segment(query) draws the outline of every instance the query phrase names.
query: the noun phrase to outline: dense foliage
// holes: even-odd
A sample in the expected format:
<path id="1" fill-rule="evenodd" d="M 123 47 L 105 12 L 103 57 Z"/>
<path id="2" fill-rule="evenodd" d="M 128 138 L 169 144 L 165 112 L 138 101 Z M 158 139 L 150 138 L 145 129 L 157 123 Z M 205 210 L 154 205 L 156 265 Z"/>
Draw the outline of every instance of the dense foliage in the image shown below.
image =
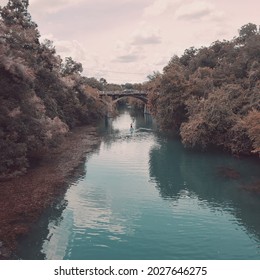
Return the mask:
<path id="1" fill-rule="evenodd" d="M 40 35 L 37 29 L 37 25 L 32 21 L 28 10 L 28 0 L 9 0 L 8 4 L 0 10 L 0 178 L 6 178 L 25 172 L 32 159 L 39 158 L 52 145 L 56 144 L 60 137 L 77 125 L 88 124 L 100 118 L 104 113 L 105 108 L 95 91 L 89 84 L 91 80 L 81 76 L 82 65 L 67 57 L 64 63 L 56 53 L 53 43 L 47 40 L 43 43 L 38 42 Z"/>
<path id="2" fill-rule="evenodd" d="M 149 77 L 150 81 L 146 85 L 149 91 L 149 102 L 150 110 L 157 120 L 161 128 L 172 131 L 181 136 L 183 143 L 188 147 L 200 147 L 204 149 L 213 145 L 219 146 L 236 154 L 260 154 L 260 35 L 255 24 L 250 23 L 241 27 L 238 37 L 230 41 L 216 41 L 209 46 L 198 49 L 192 48 L 186 50 L 181 57 L 174 56 L 164 69 L 162 74 L 155 73 Z"/>

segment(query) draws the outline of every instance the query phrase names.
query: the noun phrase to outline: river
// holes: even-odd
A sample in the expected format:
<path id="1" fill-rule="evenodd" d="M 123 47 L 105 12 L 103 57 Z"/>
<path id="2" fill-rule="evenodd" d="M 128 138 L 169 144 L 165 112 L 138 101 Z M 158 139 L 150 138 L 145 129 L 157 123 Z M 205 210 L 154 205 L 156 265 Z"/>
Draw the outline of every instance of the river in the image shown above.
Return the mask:
<path id="1" fill-rule="evenodd" d="M 102 143 L 98 150 L 89 155 L 75 172 L 64 197 L 60 198 L 56 204 L 46 212 L 27 238 L 21 241 L 19 257 L 23 259 L 68 259 L 73 260 L 124 259 L 128 260 L 137 259 L 215 259 L 260 259 L 260 196 L 246 191 L 243 187 L 249 184 L 260 181 L 259 161 L 251 159 L 238 159 L 226 154 L 215 151 L 209 152 L 191 151 L 184 148 L 180 141 L 157 132 L 156 127 L 149 115 L 135 115 L 124 109 L 117 118 L 101 124 Z M 133 123 L 134 131 L 129 131 L 130 123 Z"/>

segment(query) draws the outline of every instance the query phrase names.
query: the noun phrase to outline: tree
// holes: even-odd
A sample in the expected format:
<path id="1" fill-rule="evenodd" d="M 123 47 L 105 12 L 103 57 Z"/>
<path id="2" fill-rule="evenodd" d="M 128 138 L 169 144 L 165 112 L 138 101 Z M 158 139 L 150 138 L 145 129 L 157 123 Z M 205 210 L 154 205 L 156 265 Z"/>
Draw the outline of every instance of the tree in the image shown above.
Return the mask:
<path id="1" fill-rule="evenodd" d="M 199 49 L 196 55 L 189 64 L 190 64 L 190 67 L 191 71 L 195 71 L 197 68 L 202 67 L 206 67 L 213 68 L 215 67 L 217 63 L 217 59 L 215 55 L 214 56 L 214 52 L 212 49 L 204 47 L 203 47 Z"/>
<path id="2" fill-rule="evenodd" d="M 103 84 L 104 86 L 107 85 L 107 82 L 105 78 L 100 78 L 99 82 Z"/>
<path id="3" fill-rule="evenodd" d="M 133 89 L 133 84 L 131 83 L 127 83 L 123 85 L 123 88 L 126 89 L 130 90 Z"/>
<path id="4" fill-rule="evenodd" d="M 191 60 L 194 58 L 198 51 L 195 47 L 191 47 L 191 48 L 185 50 L 183 55 L 180 57 L 180 61 L 184 66 L 188 66 Z"/>
<path id="5" fill-rule="evenodd" d="M 170 64 L 164 68 L 164 74 L 162 75 L 159 95 L 156 103 L 156 118 L 162 128 L 167 130 L 171 130 L 178 133 L 181 123 L 185 120 L 186 116 L 186 110 L 185 101 L 186 97 L 185 95 L 187 83 L 183 69 L 181 65 Z"/>
<path id="6" fill-rule="evenodd" d="M 18 25 L 19 25 L 26 29 L 27 28 L 35 28 L 38 26 L 31 20 L 31 16 L 28 11 L 29 1 L 27 0 L 9 0 L 6 6 L 1 9 L 0 12 L 2 18 L 4 22 L 7 26 Z"/>
<path id="7" fill-rule="evenodd" d="M 260 157 L 260 111 L 253 109 L 254 110 L 250 111 L 248 115 L 242 119 L 242 123 L 245 128 L 247 131 L 248 135 L 251 140 L 252 141 L 254 150 L 252 150 L 252 153 L 258 154 Z"/>
<path id="8" fill-rule="evenodd" d="M 188 90 L 190 95 L 194 95 L 194 96 L 206 98 L 211 91 L 212 91 L 214 87 L 213 78 L 213 71 L 212 69 L 207 67 L 202 67 L 204 68 L 199 67 L 194 73 L 189 76 L 189 86 Z"/>
<path id="9" fill-rule="evenodd" d="M 149 92 L 149 98 L 148 103 L 152 112 L 161 128 L 179 133 L 185 146 L 206 148 L 212 145 L 219 146 L 236 154 L 242 154 L 259 153 L 259 121 L 260 99 L 259 91 L 260 87 L 260 35 L 255 24 L 248 24 L 241 27 L 240 32 L 240 37 L 229 41 L 216 41 L 208 47 L 203 47 L 198 50 L 193 48 L 187 49 L 181 57 L 174 56 L 169 62 L 160 77 L 156 77 L 145 85 Z"/>
<path id="10" fill-rule="evenodd" d="M 39 34 L 35 24 L 31 22 L 30 16 L 27 11 L 29 1 L 10 0 L 6 7 L 0 9 L 0 117 L 0 179 L 12 177 L 24 173 L 33 161 L 32 159 L 40 160 L 46 151 L 54 144 L 58 144 L 63 135 L 68 132 L 68 129 L 80 124 L 89 124 L 101 118 L 106 110 L 98 95 L 92 94 L 90 90 L 86 89 L 83 77 L 81 77 L 82 65 L 67 57 L 63 70 L 61 60 L 56 53 L 53 43 L 46 39 L 41 45 L 38 40 Z"/>
<path id="11" fill-rule="evenodd" d="M 157 77 L 158 77 L 162 74 L 158 71 L 153 71 L 153 73 L 148 75 L 147 77 L 149 81 L 153 81 L 157 79 Z"/>
<path id="12" fill-rule="evenodd" d="M 104 80 L 102 80 L 98 81 L 96 78 L 92 77 L 89 78 L 85 77 L 83 79 L 85 84 L 89 85 L 91 87 L 100 91 L 104 90 L 104 86 L 106 86 L 105 78 Z"/>
<path id="13" fill-rule="evenodd" d="M 83 70 L 82 64 L 80 63 L 75 62 L 71 57 L 66 57 L 65 59 L 65 63 L 63 64 L 62 71 L 62 75 L 65 76 L 74 74 L 78 74 L 82 72 Z"/>
<path id="14" fill-rule="evenodd" d="M 239 36 L 243 38 L 247 38 L 249 37 L 257 34 L 257 25 L 255 24 L 249 23 L 247 24 L 242 26 L 239 31 Z"/>

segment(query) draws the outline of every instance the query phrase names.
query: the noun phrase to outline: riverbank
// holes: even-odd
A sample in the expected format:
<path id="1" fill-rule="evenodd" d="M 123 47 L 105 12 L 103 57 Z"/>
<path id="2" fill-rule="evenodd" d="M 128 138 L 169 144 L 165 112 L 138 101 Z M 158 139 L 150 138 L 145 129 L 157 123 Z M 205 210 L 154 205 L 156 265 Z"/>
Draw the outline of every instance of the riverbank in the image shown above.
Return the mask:
<path id="1" fill-rule="evenodd" d="M 46 208 L 54 202 L 56 197 L 60 195 L 66 191 L 66 181 L 87 154 L 95 150 L 100 144 L 101 140 L 97 133 L 95 128 L 90 126 L 80 127 L 75 129 L 66 136 L 59 147 L 54 148 L 48 152 L 37 166 L 28 170 L 26 175 L 0 183 L 0 259 L 8 259 L 13 258 L 17 247 L 19 237 L 25 235 L 29 232 L 31 227 L 37 220 Z"/>

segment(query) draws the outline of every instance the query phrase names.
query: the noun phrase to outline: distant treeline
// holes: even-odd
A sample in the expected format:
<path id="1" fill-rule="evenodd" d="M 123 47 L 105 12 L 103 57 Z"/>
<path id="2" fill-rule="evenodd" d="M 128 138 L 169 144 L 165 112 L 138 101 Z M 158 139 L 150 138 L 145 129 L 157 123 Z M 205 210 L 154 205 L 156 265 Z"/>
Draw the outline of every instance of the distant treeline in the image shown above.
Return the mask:
<path id="1" fill-rule="evenodd" d="M 174 56 L 161 73 L 155 73 L 149 76 L 150 81 L 145 85 L 149 91 L 149 103 L 150 109 L 162 129 L 172 131 L 181 137 L 182 141 L 186 147 L 195 147 L 204 149 L 214 146 L 218 146 L 235 154 L 251 155 L 250 154 L 260 155 L 260 34 L 255 24 L 250 23 L 240 27 L 239 36 L 229 41 L 216 41 L 209 46 L 198 49 L 192 47 L 186 50 L 181 57 Z"/>
<path id="2" fill-rule="evenodd" d="M 10 0 L 5 7 L 0 7 L 0 178 L 8 178 L 25 172 L 29 165 L 31 160 L 39 159 L 50 146 L 57 145 L 60 138 L 72 128 L 79 125 L 92 123 L 102 117 L 106 109 L 93 87 L 99 87 L 103 84 L 92 78 L 86 78 L 81 75 L 82 65 L 67 57 L 64 62 L 57 54 L 51 41 L 46 40 L 42 43 L 39 42 L 40 34 L 28 11 L 28 1 Z"/>

